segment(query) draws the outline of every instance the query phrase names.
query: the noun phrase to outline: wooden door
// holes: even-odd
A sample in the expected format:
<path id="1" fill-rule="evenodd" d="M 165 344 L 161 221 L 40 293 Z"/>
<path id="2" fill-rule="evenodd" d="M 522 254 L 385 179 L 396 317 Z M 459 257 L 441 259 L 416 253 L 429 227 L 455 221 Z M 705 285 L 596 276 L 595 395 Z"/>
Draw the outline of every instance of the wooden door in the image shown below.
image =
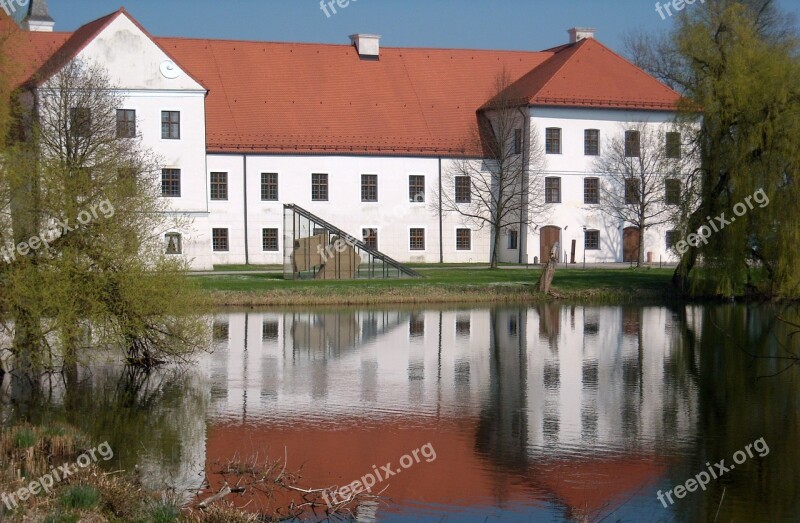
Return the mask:
<path id="1" fill-rule="evenodd" d="M 640 230 L 636 227 L 628 227 L 623 230 L 623 262 L 637 262 L 639 257 L 640 241 Z"/>
<path id="2" fill-rule="evenodd" d="M 561 228 L 554 226 L 544 226 L 540 232 L 540 263 L 545 264 L 549 259 L 551 250 L 554 244 L 559 243 L 559 247 L 556 253 L 556 260 L 560 261 L 561 244 L 560 246 Z"/>

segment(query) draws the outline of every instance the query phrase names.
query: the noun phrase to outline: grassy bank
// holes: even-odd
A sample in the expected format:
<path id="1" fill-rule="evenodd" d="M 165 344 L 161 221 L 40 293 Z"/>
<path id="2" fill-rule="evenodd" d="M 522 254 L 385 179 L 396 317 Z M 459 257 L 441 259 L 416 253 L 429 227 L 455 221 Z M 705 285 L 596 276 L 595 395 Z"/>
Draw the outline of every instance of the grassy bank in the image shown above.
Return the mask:
<path id="1" fill-rule="evenodd" d="M 194 276 L 204 290 L 208 291 L 214 306 L 348 305 L 473 302 L 487 303 L 498 302 L 534 302 L 554 299 L 611 302 L 621 302 L 663 298 L 670 295 L 669 283 L 672 269 L 559 269 L 553 282 L 553 296 L 544 296 L 533 291 L 540 272 L 536 269 L 439 268 L 434 266 L 416 268 L 426 278 L 418 279 L 340 281 L 287 281 L 279 274 L 254 274 Z"/>

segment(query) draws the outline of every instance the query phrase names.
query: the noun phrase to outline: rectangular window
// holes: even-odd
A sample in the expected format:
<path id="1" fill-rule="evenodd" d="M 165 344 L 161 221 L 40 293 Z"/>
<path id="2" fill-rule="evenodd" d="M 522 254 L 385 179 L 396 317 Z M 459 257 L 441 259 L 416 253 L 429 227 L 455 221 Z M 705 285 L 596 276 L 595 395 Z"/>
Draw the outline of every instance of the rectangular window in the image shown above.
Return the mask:
<path id="1" fill-rule="evenodd" d="M 678 231 L 674 230 L 666 231 L 665 239 L 666 241 L 666 249 L 672 249 L 678 241 L 679 239 L 678 235 Z"/>
<path id="2" fill-rule="evenodd" d="M 599 155 L 599 135 L 600 131 L 596 129 L 586 129 L 584 133 L 585 137 L 584 150 L 584 154 L 588 156 L 594 156 Z"/>
<path id="3" fill-rule="evenodd" d="M 266 252 L 274 252 L 279 250 L 278 233 L 278 228 L 263 228 L 262 231 L 262 250 Z"/>
<path id="4" fill-rule="evenodd" d="M 681 184 L 680 180 L 676 179 L 666 179 L 665 182 L 665 200 L 667 205 L 679 205 L 681 202 Z"/>
<path id="5" fill-rule="evenodd" d="M 681 133 L 677 132 L 666 132 L 666 154 L 667 158 L 676 159 L 681 159 L 681 149 L 682 145 L 681 140 Z"/>
<path id="6" fill-rule="evenodd" d="M 561 154 L 561 128 L 546 128 L 546 154 Z"/>
<path id="7" fill-rule="evenodd" d="M 508 250 L 518 250 L 518 230 L 508 230 Z"/>
<path id="8" fill-rule="evenodd" d="M 224 252 L 229 251 L 229 243 L 228 228 L 213 228 L 212 231 L 212 245 L 213 251 L 218 252 Z"/>
<path id="9" fill-rule="evenodd" d="M 136 138 L 136 110 L 117 109 L 117 131 L 116 129 L 117 138 Z"/>
<path id="10" fill-rule="evenodd" d="M 378 179 L 377 175 L 371 174 L 361 174 L 361 198 L 362 202 L 378 202 Z"/>
<path id="11" fill-rule="evenodd" d="M 328 201 L 328 174 L 312 174 L 312 201 Z"/>
<path id="12" fill-rule="evenodd" d="M 561 190 L 560 177 L 546 177 L 545 180 L 545 203 L 561 203 Z"/>
<path id="13" fill-rule="evenodd" d="M 521 154 L 523 149 L 523 135 L 521 129 L 515 129 L 514 134 L 514 154 Z"/>
<path id="14" fill-rule="evenodd" d="M 425 230 L 422 228 L 412 228 L 409 232 L 409 246 L 410 250 L 425 250 Z"/>
<path id="15" fill-rule="evenodd" d="M 181 197 L 181 169 L 162 169 L 162 197 Z"/>
<path id="16" fill-rule="evenodd" d="M 469 176 L 455 176 L 455 199 L 456 203 L 471 203 L 471 180 Z"/>
<path id="17" fill-rule="evenodd" d="M 91 110 L 88 108 L 77 107 L 70 110 L 70 129 L 73 135 L 72 136 L 85 138 L 90 136 L 91 132 Z"/>
<path id="18" fill-rule="evenodd" d="M 166 233 L 165 238 L 166 246 L 165 253 L 169 255 L 175 255 L 182 254 L 182 241 L 181 234 L 177 233 Z"/>
<path id="19" fill-rule="evenodd" d="M 180 111 L 162 111 L 162 139 L 180 139 Z"/>
<path id="20" fill-rule="evenodd" d="M 409 202 L 421 203 L 425 201 L 425 176 L 419 175 L 409 175 Z"/>
<path id="21" fill-rule="evenodd" d="M 370 248 L 376 250 L 378 249 L 378 233 L 377 229 L 373 228 L 362 228 L 362 241 Z"/>
<path id="22" fill-rule="evenodd" d="M 228 200 L 228 174 L 224 172 L 212 172 L 210 175 L 210 196 L 211 200 Z"/>
<path id="23" fill-rule="evenodd" d="M 634 205 L 639 204 L 640 200 L 639 181 L 638 179 L 625 179 L 625 203 L 629 205 Z"/>
<path id="24" fill-rule="evenodd" d="M 456 230 L 456 250 L 471 250 L 471 230 L 469 229 L 461 228 Z"/>
<path id="25" fill-rule="evenodd" d="M 584 250 L 599 250 L 599 230 L 586 230 L 584 236 Z"/>
<path id="26" fill-rule="evenodd" d="M 262 341 L 277 341 L 279 337 L 279 325 L 278 321 L 272 320 L 264 320 L 262 323 Z"/>
<path id="27" fill-rule="evenodd" d="M 625 157 L 640 157 L 640 131 L 625 131 Z"/>
<path id="28" fill-rule="evenodd" d="M 584 204 L 599 204 L 599 178 L 584 178 Z"/>
<path id="29" fill-rule="evenodd" d="M 261 201 L 278 201 L 279 197 L 278 186 L 278 173 L 261 173 Z"/>

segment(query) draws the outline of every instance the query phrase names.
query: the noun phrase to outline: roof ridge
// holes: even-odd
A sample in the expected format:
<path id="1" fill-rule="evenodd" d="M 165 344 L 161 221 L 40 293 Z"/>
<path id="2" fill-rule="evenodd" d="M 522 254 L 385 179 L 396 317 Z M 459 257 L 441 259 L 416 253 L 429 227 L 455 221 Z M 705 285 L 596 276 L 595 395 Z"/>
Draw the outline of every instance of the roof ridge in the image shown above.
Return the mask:
<path id="1" fill-rule="evenodd" d="M 591 39 L 585 39 L 573 44 L 569 44 L 560 50 L 555 52 L 553 56 L 534 69 L 535 70 L 543 66 L 546 62 L 559 56 L 561 52 L 574 51 L 563 62 L 550 76 L 541 86 L 536 93 L 532 93 L 528 99 L 528 103 L 532 103 L 540 91 L 541 93 L 555 78 L 562 69 L 571 61 L 581 48 L 585 46 L 584 42 L 586 42 Z"/>

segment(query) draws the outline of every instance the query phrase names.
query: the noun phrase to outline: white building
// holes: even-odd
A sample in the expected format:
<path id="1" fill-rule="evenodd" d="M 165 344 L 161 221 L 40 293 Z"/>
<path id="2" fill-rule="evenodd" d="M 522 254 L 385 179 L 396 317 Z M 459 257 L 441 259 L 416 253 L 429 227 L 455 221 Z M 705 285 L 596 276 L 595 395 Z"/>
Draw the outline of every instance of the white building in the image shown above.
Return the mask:
<path id="1" fill-rule="evenodd" d="M 678 95 L 595 40 L 593 30 L 570 30 L 570 43 L 541 52 L 496 51 L 381 47 L 378 35 L 352 35 L 352 46 L 153 37 L 124 9 L 89 23 L 72 33 L 54 32 L 44 1 L 31 0 L 23 30 L 12 27 L 25 55 L 25 68 L 19 82 L 36 86 L 70 60 L 97 62 L 106 67 L 113 82 L 124 90 L 125 106 L 120 117 L 135 121 L 137 137 L 164 159 L 161 185 L 175 212 L 193 217 L 191 229 L 175 231 L 179 251 L 199 270 L 218 264 L 283 264 L 283 205 L 297 204 L 358 238 L 370 234 L 378 249 L 401 262 L 487 262 L 490 256 L 491 234 L 454 214 L 441 213 L 437 198 L 442 176 L 459 158 L 480 158 L 483 152 L 466 146 L 479 109 L 488 101 L 500 72 L 507 72 L 526 120 L 519 131 L 548 146 L 544 176 L 550 178 L 548 195 L 555 203 L 547 223 L 525 224 L 503 231 L 500 261 L 532 264 L 558 240 L 563 252 L 582 262 L 626 261 L 636 249 L 623 247 L 623 229 L 635 243 L 638 232 L 601 214 L 593 203 L 594 159 L 611 137 L 640 122 L 666 129 L 673 120 Z M 645 247 L 655 261 L 674 259 L 667 248 L 665 227 L 647 229 Z M 10 25 L 0 12 L 0 27 Z"/>

